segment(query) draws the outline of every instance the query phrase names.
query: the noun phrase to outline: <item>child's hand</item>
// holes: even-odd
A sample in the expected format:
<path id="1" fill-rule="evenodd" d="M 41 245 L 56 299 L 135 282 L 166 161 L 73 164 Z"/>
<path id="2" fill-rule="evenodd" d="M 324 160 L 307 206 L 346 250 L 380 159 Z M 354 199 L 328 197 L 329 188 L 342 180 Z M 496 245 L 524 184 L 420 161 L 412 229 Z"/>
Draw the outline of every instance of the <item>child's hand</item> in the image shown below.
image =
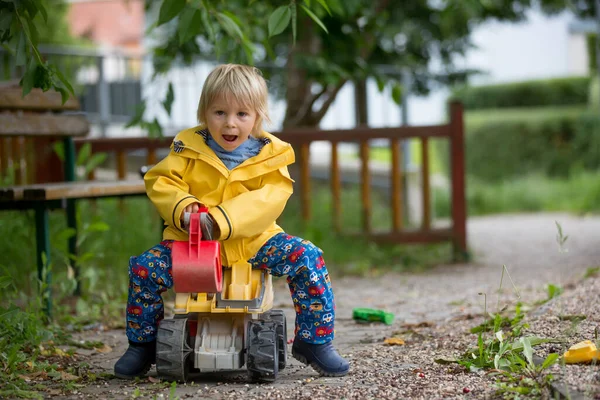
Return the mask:
<path id="1" fill-rule="evenodd" d="M 185 213 L 197 213 L 202 205 L 199 203 L 196 202 L 186 206 L 181 215 L 180 220 L 182 225 L 184 225 L 184 217 Z"/>

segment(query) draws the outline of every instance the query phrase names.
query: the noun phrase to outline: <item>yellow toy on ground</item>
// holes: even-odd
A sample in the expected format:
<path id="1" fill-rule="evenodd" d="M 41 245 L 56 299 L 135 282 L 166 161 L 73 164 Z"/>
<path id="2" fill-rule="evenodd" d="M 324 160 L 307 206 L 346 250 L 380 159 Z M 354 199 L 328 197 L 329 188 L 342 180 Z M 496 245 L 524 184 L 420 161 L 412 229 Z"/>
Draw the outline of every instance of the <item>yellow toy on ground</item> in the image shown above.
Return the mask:
<path id="1" fill-rule="evenodd" d="M 590 362 L 596 360 L 597 362 L 600 357 L 600 353 L 597 349 L 596 345 L 590 340 L 585 340 L 570 347 L 568 351 L 564 353 L 564 357 L 565 363 L 571 364 L 572 363 L 581 363 Z"/>
<path id="2" fill-rule="evenodd" d="M 188 242 L 174 242 L 172 251 L 173 261 L 172 267 L 175 296 L 174 318 L 161 320 L 158 328 L 156 362 L 158 376 L 170 380 L 187 381 L 190 372 L 209 372 L 239 370 L 245 366 L 251 379 L 255 381 L 275 381 L 279 370 L 285 369 L 287 354 L 286 319 L 282 310 L 272 310 L 274 296 L 271 275 L 265 270 L 253 270 L 250 264 L 245 261 L 223 268 L 220 261 L 220 245 L 218 241 L 201 240 L 200 218 L 205 209 L 201 209 L 199 213 L 190 215 Z"/>

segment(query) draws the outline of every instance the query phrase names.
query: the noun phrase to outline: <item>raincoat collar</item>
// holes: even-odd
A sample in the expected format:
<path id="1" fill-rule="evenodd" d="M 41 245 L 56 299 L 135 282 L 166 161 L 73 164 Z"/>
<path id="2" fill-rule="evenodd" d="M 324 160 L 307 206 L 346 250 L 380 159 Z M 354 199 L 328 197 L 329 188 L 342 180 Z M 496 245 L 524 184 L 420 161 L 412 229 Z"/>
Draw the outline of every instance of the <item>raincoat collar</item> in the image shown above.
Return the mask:
<path id="1" fill-rule="evenodd" d="M 231 170 L 227 168 L 214 152 L 206 143 L 206 137 L 210 134 L 205 126 L 202 125 L 182 131 L 175 137 L 171 147 L 175 153 L 177 153 L 184 157 L 201 159 L 213 166 L 224 175 L 230 177 L 232 180 L 239 175 L 239 179 L 247 179 L 251 176 L 263 174 L 271 170 L 275 170 L 293 163 L 294 161 L 294 154 L 290 144 L 263 130 L 258 138 L 265 144 L 259 154 L 246 160 L 242 163 Z"/>

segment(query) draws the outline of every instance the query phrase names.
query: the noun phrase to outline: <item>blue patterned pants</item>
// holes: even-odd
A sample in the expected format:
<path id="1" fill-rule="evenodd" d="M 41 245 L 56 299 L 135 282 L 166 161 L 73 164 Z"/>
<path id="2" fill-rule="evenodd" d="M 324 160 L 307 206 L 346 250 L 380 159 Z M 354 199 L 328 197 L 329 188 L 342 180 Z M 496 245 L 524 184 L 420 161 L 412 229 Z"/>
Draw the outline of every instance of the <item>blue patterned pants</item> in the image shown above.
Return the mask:
<path id="1" fill-rule="evenodd" d="M 322 255 L 322 251 L 309 241 L 283 233 L 279 233 L 269 240 L 249 262 L 255 268 L 267 269 L 274 276 L 286 275 L 296 313 L 295 334 L 299 339 L 311 343 L 320 344 L 332 341 L 334 334 L 335 304 L 329 276 Z M 172 241 L 164 241 L 137 257 L 131 257 L 129 264 L 129 289 L 126 313 L 126 331 L 128 339 L 135 342 L 147 342 L 155 340 L 158 322 L 164 317 L 164 308 L 161 294 L 173 285 L 171 270 L 171 251 Z"/>

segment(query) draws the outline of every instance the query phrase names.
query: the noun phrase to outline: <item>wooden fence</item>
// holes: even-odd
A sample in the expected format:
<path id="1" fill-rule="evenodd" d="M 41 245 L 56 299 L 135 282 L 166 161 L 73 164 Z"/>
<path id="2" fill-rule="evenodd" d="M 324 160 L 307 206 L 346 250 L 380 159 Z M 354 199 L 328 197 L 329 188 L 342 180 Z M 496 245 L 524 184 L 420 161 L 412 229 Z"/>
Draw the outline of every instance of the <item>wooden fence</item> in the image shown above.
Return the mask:
<path id="1" fill-rule="evenodd" d="M 360 150 L 360 176 L 362 220 L 362 233 L 370 237 L 374 240 L 399 243 L 427 243 L 452 241 L 455 251 L 455 257 L 467 257 L 466 225 L 465 178 L 463 111 L 461 104 L 453 102 L 450 106 L 450 120 L 449 124 L 430 126 L 415 126 L 388 128 L 373 128 L 361 127 L 349 130 L 290 130 L 274 134 L 280 138 L 293 144 L 298 151 L 297 157 L 303 220 L 310 220 L 312 212 L 311 195 L 310 144 L 317 141 L 326 141 L 331 144 L 330 185 L 333 206 L 331 216 L 334 228 L 342 233 L 341 218 L 341 183 L 340 162 L 338 148 L 340 143 L 358 143 Z M 369 163 L 369 142 L 376 139 L 386 139 L 390 141 L 391 157 L 390 186 L 391 190 L 390 203 L 392 219 L 392 230 L 384 233 L 373 231 L 371 222 L 372 202 Z M 449 141 L 450 156 L 451 224 L 449 228 L 436 228 L 432 226 L 429 142 L 433 139 L 444 139 Z M 401 154 L 401 141 L 415 138 L 421 142 L 421 182 L 423 215 L 419 229 L 407 229 L 403 220 L 403 177 Z M 115 180 L 126 179 L 128 154 L 138 150 L 146 150 L 146 163 L 149 165 L 157 163 L 157 150 L 170 147 L 173 137 L 165 137 L 160 139 L 140 138 L 75 138 L 75 145 L 78 150 L 86 143 L 91 144 L 92 153 L 105 152 L 113 155 L 116 162 Z M 10 158 L 6 158 L 7 150 L 5 142 L 3 157 L 1 154 L 0 177 L 10 162 Z M 93 170 L 87 178 L 94 181 L 95 175 Z"/>

